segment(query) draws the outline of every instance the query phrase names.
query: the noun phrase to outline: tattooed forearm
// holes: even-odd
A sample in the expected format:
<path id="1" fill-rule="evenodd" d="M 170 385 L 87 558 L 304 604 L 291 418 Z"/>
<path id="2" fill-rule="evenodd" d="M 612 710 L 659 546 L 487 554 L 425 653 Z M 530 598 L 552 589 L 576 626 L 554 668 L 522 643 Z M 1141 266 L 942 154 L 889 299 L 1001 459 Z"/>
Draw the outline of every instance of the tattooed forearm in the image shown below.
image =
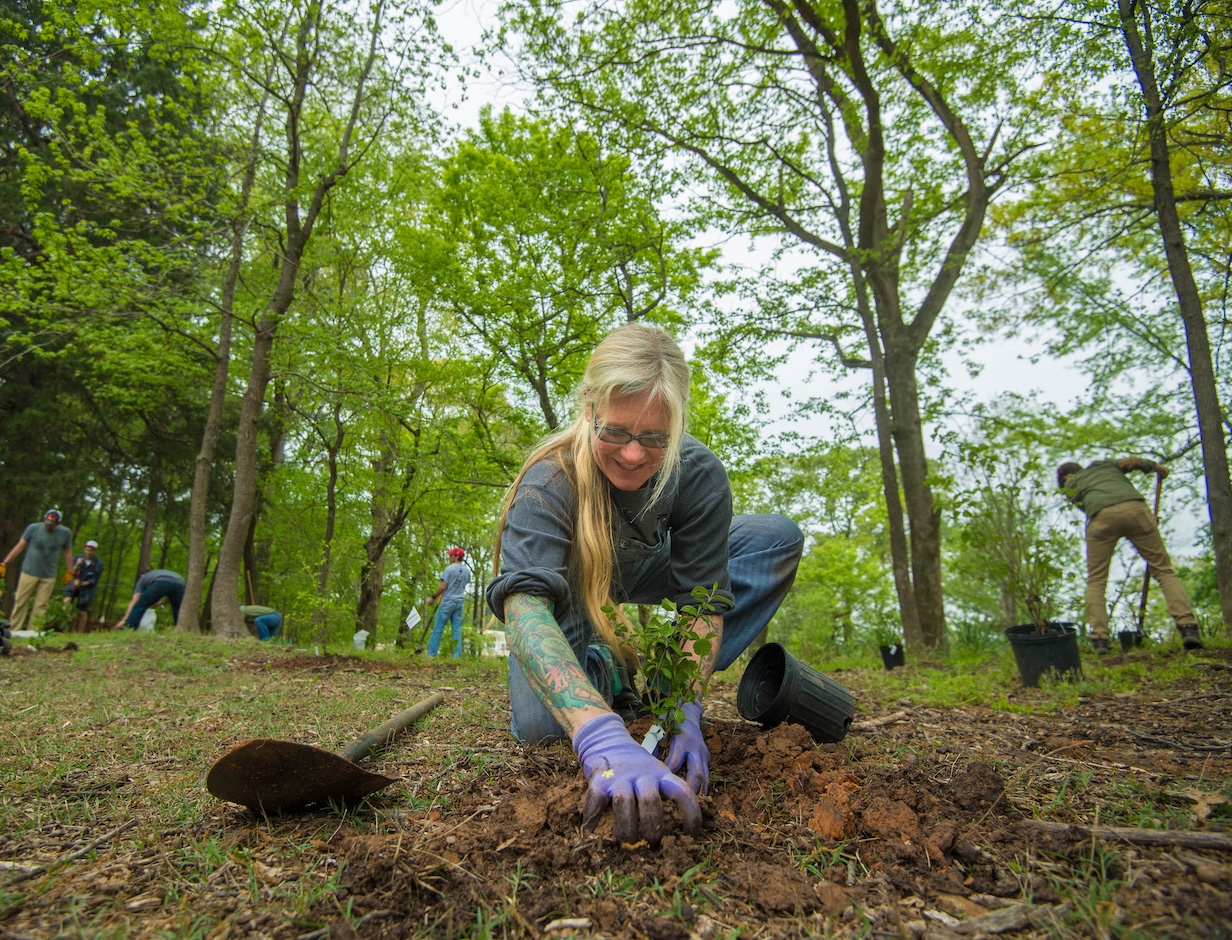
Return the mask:
<path id="1" fill-rule="evenodd" d="M 506 599 L 506 631 L 510 648 L 531 687 L 552 716 L 570 733 L 588 718 L 608 709 L 602 696 L 591 683 L 556 621 L 546 600 L 528 595 L 517 594 Z"/>

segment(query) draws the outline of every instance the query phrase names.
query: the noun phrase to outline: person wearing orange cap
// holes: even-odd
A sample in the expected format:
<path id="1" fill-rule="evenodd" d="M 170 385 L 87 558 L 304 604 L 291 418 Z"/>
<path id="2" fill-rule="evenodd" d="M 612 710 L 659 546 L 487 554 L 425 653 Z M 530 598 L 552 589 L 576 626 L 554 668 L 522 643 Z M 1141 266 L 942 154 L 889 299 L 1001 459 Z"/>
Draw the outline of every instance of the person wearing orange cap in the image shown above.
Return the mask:
<path id="1" fill-rule="evenodd" d="M 96 554 L 98 543 L 89 539 L 85 544 L 84 553 L 73 556 L 69 571 L 73 577 L 71 582 L 65 587 L 63 603 L 68 604 L 75 600 L 78 612 L 75 632 L 85 632 L 87 628 L 88 612 L 103 571 L 103 562 Z"/>
<path id="2" fill-rule="evenodd" d="M 45 613 L 54 589 L 58 566 L 58 553 L 62 551 L 66 567 L 66 583 L 71 582 L 72 554 L 72 531 L 61 524 L 62 514 L 57 508 L 44 511 L 41 521 L 26 526 L 22 536 L 0 563 L 0 578 L 6 577 L 8 565 L 21 553 L 25 552 L 18 586 L 10 619 L 14 629 L 23 629 L 28 614 L 34 622 Z"/>
<path id="3" fill-rule="evenodd" d="M 432 633 L 427 651 L 428 655 L 434 657 L 438 654 L 445 623 L 451 621 L 455 648 L 453 658 L 458 660 L 462 654 L 462 615 L 466 588 L 471 578 L 469 568 L 464 564 L 465 552 L 459 547 L 452 547 L 446 553 L 451 562 L 442 573 L 439 587 L 431 598 L 430 603 L 439 602 Z"/>

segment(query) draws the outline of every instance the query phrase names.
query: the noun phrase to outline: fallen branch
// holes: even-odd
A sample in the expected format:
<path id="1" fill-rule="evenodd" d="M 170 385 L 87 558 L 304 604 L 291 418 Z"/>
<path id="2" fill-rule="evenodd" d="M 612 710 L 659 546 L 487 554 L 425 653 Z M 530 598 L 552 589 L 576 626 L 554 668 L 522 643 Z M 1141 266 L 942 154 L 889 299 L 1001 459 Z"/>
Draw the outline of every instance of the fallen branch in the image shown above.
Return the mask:
<path id="1" fill-rule="evenodd" d="M 1134 731 L 1133 729 L 1125 728 L 1125 732 L 1140 740 L 1176 750 L 1196 752 L 1201 753 L 1211 752 L 1215 753 L 1232 749 L 1232 742 L 1214 745 L 1199 745 L 1189 744 L 1171 739 L 1166 739 Z"/>
<path id="2" fill-rule="evenodd" d="M 1038 820 L 1025 820 L 1018 824 L 1020 828 L 1051 834 L 1077 836 L 1085 839 L 1096 838 L 1112 841 L 1121 841 L 1139 845 L 1159 845 L 1232 851 L 1232 834 L 1225 833 L 1178 830 L 1156 830 L 1120 827 L 1070 825 Z"/>
<path id="3" fill-rule="evenodd" d="M 128 829 L 136 825 L 137 819 L 131 819 L 120 826 L 101 836 L 79 849 L 67 855 L 48 865 L 39 866 L 16 876 L 10 879 L 5 883 L 5 887 L 14 885 L 64 865 L 79 858 Z"/>
<path id="4" fill-rule="evenodd" d="M 908 718 L 908 712 L 897 712 L 889 715 L 876 718 L 853 722 L 849 726 L 848 731 L 858 732 L 871 730 L 904 720 Z"/>

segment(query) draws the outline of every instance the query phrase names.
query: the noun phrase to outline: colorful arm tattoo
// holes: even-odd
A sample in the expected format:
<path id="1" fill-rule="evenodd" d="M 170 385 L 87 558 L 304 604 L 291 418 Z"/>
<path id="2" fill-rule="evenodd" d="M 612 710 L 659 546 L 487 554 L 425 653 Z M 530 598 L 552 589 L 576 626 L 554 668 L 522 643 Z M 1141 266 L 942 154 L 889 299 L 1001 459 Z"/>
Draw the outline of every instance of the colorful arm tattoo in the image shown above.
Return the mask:
<path id="1" fill-rule="evenodd" d="M 555 619 L 546 599 L 523 594 L 514 594 L 506 599 L 505 607 L 506 623 L 505 628 L 510 648 L 533 691 L 550 713 L 571 736 L 585 721 L 609 710 L 602 696 L 590 681 Z"/>

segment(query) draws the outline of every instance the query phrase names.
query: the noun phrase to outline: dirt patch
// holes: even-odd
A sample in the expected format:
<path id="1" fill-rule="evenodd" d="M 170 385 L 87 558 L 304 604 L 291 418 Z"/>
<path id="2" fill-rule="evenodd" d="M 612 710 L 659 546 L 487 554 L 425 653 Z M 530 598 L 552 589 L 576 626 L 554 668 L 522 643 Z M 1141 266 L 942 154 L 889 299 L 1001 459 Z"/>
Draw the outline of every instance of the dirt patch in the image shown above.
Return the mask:
<path id="1" fill-rule="evenodd" d="M 232 665 L 239 669 L 247 671 L 259 671 L 274 670 L 290 672 L 323 673 L 351 672 L 356 673 L 391 673 L 432 670 L 435 665 L 430 661 L 421 661 L 409 663 L 363 659 L 355 656 L 325 653 L 318 655 L 295 655 L 247 660 L 233 660 Z"/>
<path id="2" fill-rule="evenodd" d="M 867 672 L 832 673 L 861 703 L 854 731 L 840 744 L 817 745 L 795 724 L 766 730 L 738 718 L 734 683 L 717 682 L 707 707 L 712 793 L 703 800 L 704 830 L 697 839 L 679 834 L 669 811 L 668 833 L 660 847 L 614 843 L 609 814 L 592 833 L 581 830 L 584 785 L 569 747 L 522 749 L 509 737 L 506 689 L 441 662 L 378 663 L 359 657 L 244 656 L 234 667 L 287 674 L 279 692 L 393 688 L 385 678 L 396 671 L 402 698 L 419 699 L 430 685 L 452 689 L 447 707 L 365 766 L 400 779 L 351 814 L 329 810 L 272 818 L 204 799 L 196 818 L 150 817 L 24 894 L 0 894 L 0 937 L 72 935 L 145 936 L 186 935 L 271 938 L 586 937 L 696 940 L 741 935 L 773 938 L 834 937 L 1227 937 L 1232 918 L 1232 789 L 1232 657 L 1227 650 L 1206 650 L 1175 683 L 1083 698 L 1047 717 L 1031 710 L 1052 702 L 1050 690 L 1009 689 L 1011 710 L 982 707 L 926 708 L 905 699 L 876 702 L 877 675 Z M 209 764 L 185 751 L 61 778 L 62 798 L 97 801 L 109 795 L 138 814 L 146 793 L 183 765 L 196 779 Z M 44 830 L 45 846 L 0 835 L 0 859 L 63 858 L 83 837 Z M 1134 833 L 1174 833 L 1172 842 L 1136 844 Z M 66 912 L 91 911 L 88 931 Z M 14 794 L 12 811 L 37 811 Z M 307 899 L 290 915 L 290 896 Z"/>
<path id="3" fill-rule="evenodd" d="M 1107 816 L 1130 780 L 1159 808 L 1186 804 L 1184 792 L 1200 781 L 1226 783 L 1232 760 L 1228 718 L 1232 685 L 1221 663 L 1195 666 L 1193 681 L 1155 701 L 1132 696 L 1085 703 L 1050 720 L 981 709 L 906 709 L 898 720 L 850 736 L 843 744 L 818 746 L 795 724 L 766 731 L 731 716 L 735 689 L 723 689 L 708 736 L 713 794 L 703 802 L 706 829 L 698 839 L 669 834 L 660 848 L 618 846 L 613 841 L 609 815 L 592 834 L 580 831 L 583 785 L 570 752 L 563 748 L 516 754 L 443 813 L 422 815 L 401 832 L 374 839 L 339 835 L 335 849 L 348 863 L 343 878 L 360 910 L 392 912 L 362 931 L 364 936 L 396 938 L 432 933 L 455 935 L 474 927 L 463 912 L 510 909 L 522 935 L 566 930 L 611 937 L 707 937 L 757 925 L 769 936 L 865 936 L 870 929 L 894 936 L 1042 936 L 1067 924 L 1074 930 L 1141 927 L 1156 935 L 1223 936 L 1232 920 L 1232 856 L 1226 851 L 1183 846 L 1139 846 L 1078 831 L 1051 832 L 1035 827 L 1034 817 L 1046 815 L 1079 825 L 1108 821 L 1126 830 L 1138 821 Z M 1074 891 L 1094 864 L 1102 869 L 1105 886 L 1087 911 L 1075 905 Z M 1220 831 L 1227 820 L 1180 812 L 1175 823 L 1200 832 Z"/>

